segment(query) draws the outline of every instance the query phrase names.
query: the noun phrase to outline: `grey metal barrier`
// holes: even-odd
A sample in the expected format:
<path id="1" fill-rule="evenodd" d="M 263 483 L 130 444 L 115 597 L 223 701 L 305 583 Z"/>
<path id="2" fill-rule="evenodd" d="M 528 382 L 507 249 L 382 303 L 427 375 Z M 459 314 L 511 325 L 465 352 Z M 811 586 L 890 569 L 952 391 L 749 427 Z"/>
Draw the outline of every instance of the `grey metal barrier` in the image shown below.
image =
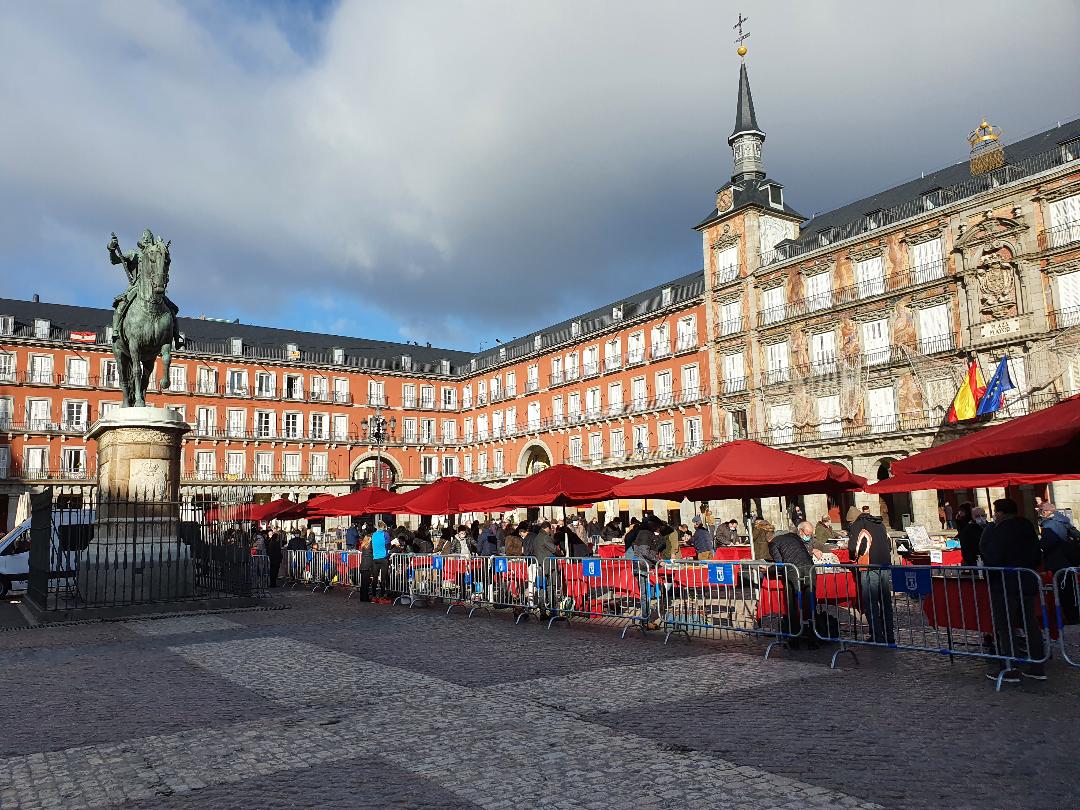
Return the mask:
<path id="1" fill-rule="evenodd" d="M 552 557 L 544 560 L 536 577 L 537 609 L 542 620 L 547 618 L 549 630 L 557 620 L 580 619 L 596 623 L 621 625 L 623 638 L 632 627 L 645 633 L 654 614 L 651 606 L 657 601 L 658 591 L 651 579 L 648 564 L 641 559 L 563 558 Z"/>
<path id="2" fill-rule="evenodd" d="M 251 560 L 251 588 L 254 595 L 264 595 L 269 590 L 270 576 L 270 559 L 268 555 L 252 555 Z"/>
<path id="3" fill-rule="evenodd" d="M 410 608 L 422 603 L 426 604 L 428 599 L 436 597 L 439 591 L 439 578 L 434 567 L 434 559 L 439 555 L 406 553 L 391 555 L 391 564 L 390 580 L 393 587 L 400 587 L 400 594 L 393 600 L 393 604 L 407 604 Z"/>
<path id="4" fill-rule="evenodd" d="M 1069 567 L 1057 571 L 1053 578 L 1053 590 L 1057 616 L 1058 641 L 1063 658 L 1069 665 L 1080 667 L 1080 635 L 1078 625 L 1080 602 L 1080 567 Z"/>
<path id="5" fill-rule="evenodd" d="M 686 636 L 719 637 L 726 632 L 769 638 L 764 654 L 767 659 L 775 646 L 801 638 L 812 639 L 811 632 L 805 626 L 812 585 L 809 571 L 801 572 L 795 565 L 743 560 L 739 561 L 666 561 L 656 569 L 655 578 L 660 587 L 663 620 L 666 629 L 665 644 L 675 632 Z"/>
<path id="6" fill-rule="evenodd" d="M 851 644 L 980 658 L 995 662 L 994 678 L 998 691 L 1014 664 L 1026 664 L 1025 674 L 1041 678 L 1041 665 L 1050 655 L 1045 633 L 1048 626 L 1041 577 L 1031 569 L 951 566 L 877 566 L 873 565 L 815 565 L 813 598 L 818 613 L 814 618 L 814 631 L 820 639 L 841 644 L 830 664 L 835 668 L 838 657 L 845 652 L 858 661 Z"/>

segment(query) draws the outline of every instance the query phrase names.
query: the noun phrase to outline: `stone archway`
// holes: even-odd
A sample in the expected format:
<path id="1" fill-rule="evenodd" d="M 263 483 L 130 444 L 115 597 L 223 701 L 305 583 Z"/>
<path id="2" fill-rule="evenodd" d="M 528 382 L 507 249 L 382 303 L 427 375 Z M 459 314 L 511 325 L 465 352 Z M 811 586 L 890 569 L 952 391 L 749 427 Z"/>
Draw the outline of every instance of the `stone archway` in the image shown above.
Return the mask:
<path id="1" fill-rule="evenodd" d="M 518 474 L 523 475 L 530 475 L 552 466 L 552 452 L 542 440 L 535 440 L 528 443 L 522 450 L 518 464 Z"/>
<path id="2" fill-rule="evenodd" d="M 362 455 L 354 461 L 350 474 L 351 480 L 364 486 L 377 485 L 392 490 L 403 476 L 403 472 L 399 464 L 393 457 L 383 453 L 381 457 L 382 471 L 381 476 L 376 473 L 380 455 L 370 452 Z"/>
<path id="3" fill-rule="evenodd" d="M 880 514 L 883 522 L 887 527 L 897 530 L 904 530 L 903 519 L 905 514 L 910 518 L 914 518 L 914 512 L 911 493 L 899 493 L 879 494 L 879 502 Z M 876 463 L 876 477 L 878 481 L 887 480 L 891 475 L 891 465 L 897 459 L 883 458 Z"/>

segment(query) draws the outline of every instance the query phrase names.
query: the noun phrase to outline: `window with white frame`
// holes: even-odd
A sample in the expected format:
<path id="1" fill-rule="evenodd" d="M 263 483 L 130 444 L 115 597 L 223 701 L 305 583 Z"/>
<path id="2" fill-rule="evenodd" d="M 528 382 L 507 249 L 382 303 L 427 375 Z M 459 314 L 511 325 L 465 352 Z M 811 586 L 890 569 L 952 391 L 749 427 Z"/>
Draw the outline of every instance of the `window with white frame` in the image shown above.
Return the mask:
<path id="1" fill-rule="evenodd" d="M 569 440 L 569 450 L 570 462 L 574 464 L 580 464 L 582 461 L 582 440 L 581 436 L 571 436 Z"/>
<path id="2" fill-rule="evenodd" d="M 375 380 L 368 380 L 368 405 L 383 407 L 388 404 L 385 398 L 384 385 L 383 381 Z"/>
<path id="3" fill-rule="evenodd" d="M 0 381 L 9 382 L 14 381 L 16 373 L 16 358 L 14 354 L 7 352 L 0 351 Z"/>
<path id="4" fill-rule="evenodd" d="M 527 414 L 528 428 L 532 431 L 539 430 L 542 424 L 541 411 L 541 407 L 539 401 L 529 402 L 527 408 Z"/>
<path id="5" fill-rule="evenodd" d="M 29 372 L 29 382 L 39 384 L 52 385 L 54 380 L 53 374 L 54 370 L 53 359 L 51 355 L 38 354 L 30 355 Z"/>
<path id="6" fill-rule="evenodd" d="M 255 425 L 257 438 L 273 438 L 275 434 L 275 424 L 276 420 L 274 411 L 265 410 L 255 411 Z"/>
<path id="7" fill-rule="evenodd" d="M 49 447 L 26 447 L 24 451 L 26 475 L 30 478 L 45 478 L 49 477 Z"/>
<path id="8" fill-rule="evenodd" d="M 183 365 L 171 365 L 169 373 L 170 384 L 169 391 L 176 393 L 185 393 L 187 390 L 187 367 Z"/>
<path id="9" fill-rule="evenodd" d="M 442 440 L 443 444 L 455 444 L 457 441 L 457 424 L 456 420 L 450 419 L 444 419 L 442 422 Z"/>
<path id="10" fill-rule="evenodd" d="M 420 420 L 420 442 L 425 445 L 434 443 L 436 434 L 436 424 L 434 419 L 425 418 Z"/>
<path id="11" fill-rule="evenodd" d="M 610 453 L 612 458 L 618 460 L 625 459 L 626 455 L 625 440 L 625 434 L 622 428 L 611 430 L 609 434 Z"/>
<path id="12" fill-rule="evenodd" d="M 733 245 L 723 249 L 718 249 L 715 251 L 716 263 L 716 284 L 722 284 L 735 280 L 739 274 L 738 245 Z"/>
<path id="13" fill-rule="evenodd" d="M 457 464 L 457 457 L 453 456 L 444 456 L 442 460 L 443 462 L 443 475 L 447 477 L 454 477 L 458 475 Z"/>
<path id="14" fill-rule="evenodd" d="M 855 262 L 856 285 L 858 298 L 865 298 L 885 293 L 885 279 L 883 257 L 877 256 L 860 261 Z"/>
<path id="15" fill-rule="evenodd" d="M 703 446 L 702 422 L 700 417 L 692 417 L 684 419 L 684 443 L 685 449 L 692 452 L 696 452 L 701 450 Z"/>
<path id="16" fill-rule="evenodd" d="M 82 447 L 64 447 L 61 450 L 60 462 L 61 460 L 61 472 L 64 477 L 75 478 L 81 478 L 85 476 L 86 470 L 86 450 Z"/>
<path id="17" fill-rule="evenodd" d="M 258 371 L 255 375 L 255 395 L 259 398 L 271 398 L 275 396 L 275 378 L 272 373 L 264 371 Z"/>
<path id="18" fill-rule="evenodd" d="M 470 477 L 473 473 L 473 458 L 470 454 L 463 457 L 463 477 Z"/>
<path id="19" fill-rule="evenodd" d="M 420 388 L 420 409 L 434 409 L 435 405 L 435 391 L 434 386 L 422 385 Z M 492 393 L 494 397 L 496 393 L 493 385 Z"/>
<path id="20" fill-rule="evenodd" d="M 572 421 L 580 421 L 581 417 L 581 401 L 580 392 L 572 392 L 567 396 L 568 414 L 568 418 Z"/>
<path id="21" fill-rule="evenodd" d="M 100 401 L 98 409 L 99 418 L 105 418 L 117 410 L 122 407 L 122 403 L 118 401 Z"/>
<path id="22" fill-rule="evenodd" d="M 15 326 L 14 320 L 14 316 L 10 315 L 0 315 L 0 335 L 7 336 L 13 335 Z"/>
<path id="23" fill-rule="evenodd" d="M 551 359 L 551 385 L 557 385 L 563 383 L 563 362 L 561 357 L 556 357 Z"/>
<path id="24" fill-rule="evenodd" d="M 216 430 L 216 416 L 217 410 L 215 407 L 201 406 L 197 410 L 196 429 L 198 434 L 202 436 L 213 436 Z"/>
<path id="25" fill-rule="evenodd" d="M 618 337 L 605 342 L 604 362 L 606 371 L 610 372 L 621 368 L 621 343 Z"/>
<path id="26" fill-rule="evenodd" d="M 668 324 L 665 322 L 653 326 L 651 330 L 651 357 L 662 357 L 670 354 L 671 350 L 669 329 Z"/>
<path id="27" fill-rule="evenodd" d="M 467 409 L 472 407 L 472 388 L 471 384 L 468 384 L 464 386 L 463 385 L 461 397 L 463 409 Z"/>
<path id="28" fill-rule="evenodd" d="M 245 434 L 246 412 L 244 409 L 229 408 L 227 411 L 227 435 L 231 437 L 243 438 Z"/>
<path id="29" fill-rule="evenodd" d="M 658 422 L 658 450 L 663 453 L 673 453 L 675 449 L 675 429 L 674 422 L 670 421 Z"/>
<path id="30" fill-rule="evenodd" d="M 477 392 L 476 405 L 484 405 L 487 401 L 487 390 L 486 381 L 482 380 L 478 380 L 476 384 Z"/>
<path id="31" fill-rule="evenodd" d="M 737 299 L 735 300 L 723 303 L 720 307 L 720 319 L 719 329 L 721 336 L 725 336 L 738 333 L 742 330 L 742 310 L 741 301 Z"/>
<path id="32" fill-rule="evenodd" d="M 552 420 L 554 425 L 559 426 L 563 424 L 564 419 L 563 399 L 561 395 L 553 398 L 552 401 Z"/>
<path id="33" fill-rule="evenodd" d="M 9 396 L 0 396 L 0 429 L 8 429 L 14 421 L 13 398 Z"/>
<path id="34" fill-rule="evenodd" d="M 310 428 L 309 439 L 324 441 L 327 439 L 327 423 L 328 419 L 327 414 L 321 413 L 312 413 L 310 417 Z"/>
<path id="35" fill-rule="evenodd" d="M 310 397 L 312 401 L 321 402 L 327 402 L 329 399 L 328 390 L 329 392 L 329 383 L 327 378 L 322 376 L 312 376 L 310 386 Z"/>
<path id="36" fill-rule="evenodd" d="M 634 452 L 640 457 L 648 452 L 650 443 L 648 424 L 633 425 L 633 432 Z"/>
<path id="37" fill-rule="evenodd" d="M 1076 195 L 1049 202 L 1049 247 L 1054 248 L 1080 241 L 1080 195 Z"/>
<path id="38" fill-rule="evenodd" d="M 34 321 L 34 337 L 38 339 L 48 340 L 50 338 L 51 330 L 51 322 L 47 319 L 36 318 Z"/>
<path id="39" fill-rule="evenodd" d="M 676 343 L 678 351 L 685 351 L 697 348 L 698 344 L 696 321 L 695 316 L 687 316 L 677 320 L 677 330 Z"/>
<path id="40" fill-rule="evenodd" d="M 488 420 L 488 414 L 481 414 L 476 418 L 477 434 L 477 439 L 480 441 L 486 441 L 489 437 Z"/>
<path id="41" fill-rule="evenodd" d="M 244 474 L 245 462 L 245 454 L 241 451 L 227 451 L 225 459 L 225 474 L 233 476 L 241 476 Z"/>
<path id="42" fill-rule="evenodd" d="M 911 250 L 912 272 L 912 283 L 916 284 L 944 277 L 945 267 L 942 248 L 942 240 L 938 238 L 932 238 L 914 245 Z"/>
<path id="43" fill-rule="evenodd" d="M 533 339 L 533 347 L 534 351 L 541 351 L 543 344 L 543 334 L 536 334 Z"/>
<path id="44" fill-rule="evenodd" d="M 89 363 L 87 359 L 78 357 L 70 357 L 66 359 L 65 378 L 65 384 L 71 386 L 77 386 L 84 387 L 88 385 L 89 381 Z"/>
<path id="45" fill-rule="evenodd" d="M 402 420 L 403 441 L 407 444 L 416 444 L 418 435 L 417 430 L 417 419 L 414 417 L 407 417 Z"/>
<path id="46" fill-rule="evenodd" d="M 623 387 L 621 382 L 613 382 L 608 385 L 608 412 L 612 415 L 617 415 L 622 413 L 624 407 L 623 398 Z"/>
<path id="47" fill-rule="evenodd" d="M 864 321 L 861 325 L 862 351 L 864 364 L 868 366 L 875 366 L 887 364 L 891 356 L 889 331 L 887 317 L 868 321 Z"/>
<path id="48" fill-rule="evenodd" d="M 590 461 L 594 464 L 599 464 L 603 459 L 603 434 L 598 432 L 589 434 L 589 447 Z"/>
<path id="49" fill-rule="evenodd" d="M 631 407 L 636 411 L 645 409 L 648 405 L 648 397 L 647 382 L 645 377 L 636 377 L 631 380 Z"/>
<path id="50" fill-rule="evenodd" d="M 766 383 L 786 382 L 790 380 L 789 346 L 788 341 L 784 340 L 776 343 L 765 345 L 766 373 Z"/>
<path id="51" fill-rule="evenodd" d="M 811 334 L 810 340 L 811 372 L 816 375 L 830 374 L 835 372 L 837 360 L 836 336 L 834 331 Z"/>
<path id="52" fill-rule="evenodd" d="M 85 431 L 88 419 L 88 402 L 84 400 L 65 400 L 63 405 L 64 409 L 63 425 L 66 430 L 79 431 Z"/>
<path id="53" fill-rule="evenodd" d="M 817 397 L 816 410 L 819 436 L 823 438 L 838 438 L 842 432 L 842 427 L 840 418 L 839 401 L 839 395 Z"/>
<path id="54" fill-rule="evenodd" d="M 477 459 L 477 473 L 480 475 L 485 475 L 488 471 L 488 455 L 486 451 L 478 452 Z"/>
<path id="55" fill-rule="evenodd" d="M 951 350 L 954 344 L 949 314 L 949 307 L 947 303 L 922 308 L 918 312 L 919 339 L 918 343 L 920 354 L 930 354 Z"/>
<path id="56" fill-rule="evenodd" d="M 474 421 L 472 417 L 466 417 L 463 421 L 463 441 L 468 442 L 473 441 L 474 435 Z"/>
<path id="57" fill-rule="evenodd" d="M 527 393 L 536 393 L 539 389 L 539 364 L 533 364 L 528 366 L 527 371 Z"/>
<path id="58" fill-rule="evenodd" d="M 301 475 L 301 454 L 297 453 L 284 453 L 283 458 L 282 474 L 285 480 L 295 481 L 300 479 Z"/>
<path id="59" fill-rule="evenodd" d="M 232 396 L 248 396 L 248 375 L 246 370 L 238 369 L 229 369 L 227 373 L 227 386 L 228 394 Z"/>
<path id="60" fill-rule="evenodd" d="M 515 434 L 517 429 L 516 422 L 516 407 L 507 408 L 504 413 L 504 425 L 505 435 L 510 436 Z"/>
<path id="61" fill-rule="evenodd" d="M 197 367 L 197 392 L 201 394 L 213 394 L 217 393 L 217 369 L 204 366 Z M 103 377 L 111 377 L 115 372 L 115 364 L 113 364 L 112 373 L 107 375 L 104 369 L 104 362 L 112 362 L 110 361 L 103 361 Z"/>
<path id="62" fill-rule="evenodd" d="M 10 446 L 0 446 L 0 479 L 6 479 L 10 474 L 11 464 Z"/>
<path id="63" fill-rule="evenodd" d="M 332 415 L 331 430 L 331 438 L 335 441 L 346 441 L 348 438 L 348 419 L 347 415 L 337 414 Z"/>
<path id="64" fill-rule="evenodd" d="M 442 404 L 443 410 L 455 410 L 457 407 L 457 390 L 453 387 L 445 386 L 441 388 Z"/>
<path id="65" fill-rule="evenodd" d="M 324 480 L 329 477 L 328 470 L 328 455 L 325 453 L 312 453 L 309 458 L 310 472 L 312 478 L 316 480 Z"/>
<path id="66" fill-rule="evenodd" d="M 566 355 L 565 362 L 565 380 L 572 381 L 578 379 L 579 364 L 578 361 L 579 357 L 577 352 L 573 352 Z"/>
<path id="67" fill-rule="evenodd" d="M 894 431 L 897 426 L 897 418 L 894 388 L 891 386 L 869 389 L 867 393 L 869 418 L 871 432 L 876 433 Z"/>
<path id="68" fill-rule="evenodd" d="M 673 402 L 673 376 L 670 370 L 656 372 L 655 379 L 656 405 L 660 407 L 670 406 Z"/>
<path id="69" fill-rule="evenodd" d="M 195 453 L 196 471 L 199 478 L 204 479 L 213 478 L 216 472 L 216 454 L 212 451 L 198 451 Z"/>
<path id="70" fill-rule="evenodd" d="M 745 368 L 744 355 L 740 352 L 725 354 L 723 361 L 723 392 L 729 394 L 746 390 Z"/>
<path id="71" fill-rule="evenodd" d="M 697 364 L 685 366 L 681 369 L 681 398 L 682 402 L 687 403 L 697 401 L 701 396 L 701 392 L 698 368 Z"/>
<path id="72" fill-rule="evenodd" d="M 261 480 L 267 480 L 272 478 L 274 471 L 273 452 L 256 452 L 254 456 L 255 465 L 254 470 L 256 477 Z"/>
<path id="73" fill-rule="evenodd" d="M 517 395 L 516 375 L 516 371 L 511 370 L 506 372 L 505 379 L 506 383 L 505 388 L 505 393 L 507 397 L 513 397 Z"/>
<path id="74" fill-rule="evenodd" d="M 782 284 L 762 291 L 761 296 L 761 307 L 760 316 L 762 324 L 770 324 L 783 320 L 785 313 L 785 290 Z"/>
<path id="75" fill-rule="evenodd" d="M 504 413 L 500 409 L 492 412 L 491 416 L 492 436 L 494 439 L 502 438 L 504 434 Z"/>
<path id="76" fill-rule="evenodd" d="M 27 423 L 30 430 L 37 431 L 48 430 L 51 426 L 51 400 L 46 398 L 32 398 L 26 400 Z"/>
<path id="77" fill-rule="evenodd" d="M 497 402 L 502 398 L 502 381 L 501 376 L 496 376 L 489 379 L 489 389 L 492 403 Z"/>
<path id="78" fill-rule="evenodd" d="M 580 336 L 582 329 L 582 325 L 580 321 L 573 321 L 571 324 L 571 337 L 576 337 Z"/>
<path id="79" fill-rule="evenodd" d="M 500 474 L 504 472 L 504 450 L 498 449 L 493 452 L 493 470 L 496 474 Z"/>
<path id="80" fill-rule="evenodd" d="M 645 357 L 644 336 L 644 332 L 636 332 L 629 335 L 627 339 L 627 363 L 634 364 L 644 362 Z"/>
<path id="81" fill-rule="evenodd" d="M 600 387 L 593 387 L 586 390 L 586 417 L 590 419 L 595 419 L 600 417 L 602 411 L 601 392 Z"/>
<path id="82" fill-rule="evenodd" d="M 794 428 L 791 404 L 772 405 L 769 415 L 771 440 L 773 444 L 788 444 L 794 441 Z"/>
<path id="83" fill-rule="evenodd" d="M 1074 326 L 1080 323 L 1080 270 L 1071 272 L 1059 274 L 1056 279 L 1058 296 L 1057 320 L 1056 324 L 1058 328 Z"/>
<path id="84" fill-rule="evenodd" d="M 296 412 L 284 412 L 282 420 L 282 435 L 286 438 L 295 439 L 302 438 L 303 423 L 301 414 Z"/>
<path id="85" fill-rule="evenodd" d="M 830 271 L 825 271 L 806 277 L 804 287 L 805 297 L 807 310 L 811 312 L 831 308 L 833 304 L 832 275 Z"/>
<path id="86" fill-rule="evenodd" d="M 669 306 L 673 301 L 673 289 L 670 287 L 666 287 L 662 289 L 661 302 L 661 306 Z"/>
<path id="87" fill-rule="evenodd" d="M 284 377 L 284 398 L 291 400 L 300 400 L 304 399 L 304 379 L 302 375 L 298 374 L 286 374 Z"/>

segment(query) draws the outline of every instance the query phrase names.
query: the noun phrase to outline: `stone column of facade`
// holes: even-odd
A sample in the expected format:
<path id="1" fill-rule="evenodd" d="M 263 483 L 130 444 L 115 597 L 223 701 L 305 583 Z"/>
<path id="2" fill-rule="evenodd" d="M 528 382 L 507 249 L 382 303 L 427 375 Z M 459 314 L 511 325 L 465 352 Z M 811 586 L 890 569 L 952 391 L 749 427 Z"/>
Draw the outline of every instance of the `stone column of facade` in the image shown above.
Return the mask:
<path id="1" fill-rule="evenodd" d="M 168 408 L 136 407 L 119 409 L 94 424 L 86 436 L 97 441 L 99 488 L 94 525 L 94 536 L 79 567 L 80 596 L 88 604 L 123 604 L 138 601 L 152 601 L 189 596 L 193 588 L 189 547 L 180 540 L 180 513 L 181 441 L 190 428 L 177 411 Z"/>

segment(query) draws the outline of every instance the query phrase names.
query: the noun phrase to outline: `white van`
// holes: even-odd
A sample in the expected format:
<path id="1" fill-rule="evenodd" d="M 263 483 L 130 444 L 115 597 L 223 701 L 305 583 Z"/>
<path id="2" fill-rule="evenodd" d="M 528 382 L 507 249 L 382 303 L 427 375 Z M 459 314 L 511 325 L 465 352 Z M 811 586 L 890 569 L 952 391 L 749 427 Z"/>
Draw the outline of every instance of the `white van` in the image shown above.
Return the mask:
<path id="1" fill-rule="evenodd" d="M 86 548 L 92 535 L 94 515 L 92 510 L 69 509 L 54 513 L 50 568 L 54 576 L 62 572 L 69 573 L 74 571 L 75 552 Z M 25 590 L 29 574 L 30 538 L 31 519 L 27 518 L 0 539 L 0 597 L 6 596 L 12 590 Z"/>

